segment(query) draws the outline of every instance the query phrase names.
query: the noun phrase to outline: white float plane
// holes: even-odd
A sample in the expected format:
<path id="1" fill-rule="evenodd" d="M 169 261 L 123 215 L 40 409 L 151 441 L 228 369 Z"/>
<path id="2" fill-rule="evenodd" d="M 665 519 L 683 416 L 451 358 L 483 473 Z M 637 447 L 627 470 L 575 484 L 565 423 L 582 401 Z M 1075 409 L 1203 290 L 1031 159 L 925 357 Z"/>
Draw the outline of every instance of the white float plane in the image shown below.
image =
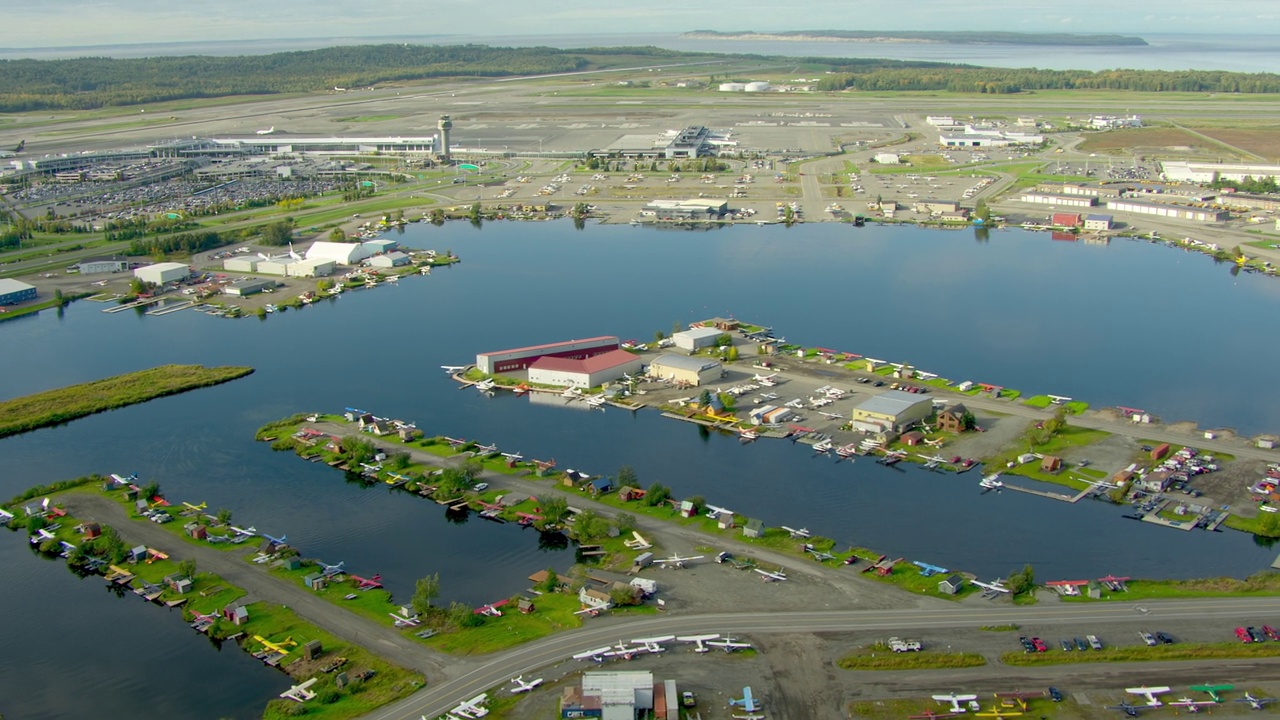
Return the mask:
<path id="1" fill-rule="evenodd" d="M 449 375 L 453 375 L 463 371 L 467 369 L 467 366 L 447 366 L 443 365 L 439 367 Z"/>
<path id="2" fill-rule="evenodd" d="M 14 518 L 13 514 L 7 511 L 0 507 L 0 523 L 6 522 Z"/>
<path id="3" fill-rule="evenodd" d="M 754 568 L 755 572 L 762 575 L 764 582 L 786 581 L 788 579 L 786 576 L 784 571 L 780 569 L 776 572 L 772 572 L 759 568 Z"/>
<path id="4" fill-rule="evenodd" d="M 777 377 L 778 373 L 771 373 L 773 374 L 765 375 L 755 374 L 753 377 L 753 381 L 761 383 L 771 382 Z"/>
<path id="5" fill-rule="evenodd" d="M 660 644 L 662 643 L 674 641 L 676 636 L 669 635 L 647 638 L 638 638 L 631 641 L 632 643 L 643 647 L 638 647 L 637 650 L 642 650 L 649 653 L 660 653 L 668 650 Z"/>
<path id="6" fill-rule="evenodd" d="M 966 708 L 962 703 L 974 701 L 978 698 L 976 694 L 958 694 L 953 693 L 942 695 L 933 695 L 932 698 L 936 701 L 950 704 L 950 712 L 958 714 L 966 712 Z"/>
<path id="7" fill-rule="evenodd" d="M 804 538 L 806 539 L 811 537 L 811 535 L 807 528 L 794 529 L 787 526 L 781 526 L 781 528 L 789 533 L 791 538 Z"/>
<path id="8" fill-rule="evenodd" d="M 1169 706 L 1174 707 L 1184 708 L 1191 713 L 1198 713 L 1201 706 L 1213 706 L 1218 704 L 1211 700 L 1198 701 L 1188 697 L 1183 697 L 1176 701 L 1168 703 Z"/>
<path id="9" fill-rule="evenodd" d="M 708 642 L 718 640 L 720 636 L 717 634 L 711 634 L 707 635 L 679 636 L 675 638 L 678 642 L 695 643 L 694 653 L 708 653 L 710 649 L 707 645 Z"/>
<path id="10" fill-rule="evenodd" d="M 390 612 L 389 615 L 394 621 L 395 626 L 403 628 L 408 627 L 417 627 L 421 622 L 417 616 L 412 616 L 402 615 L 395 612 Z"/>
<path id="11" fill-rule="evenodd" d="M 1280 698 L 1261 698 L 1253 696 L 1250 692 L 1246 692 L 1244 698 L 1236 699 L 1236 702 L 1248 703 L 1252 709 L 1261 710 L 1267 705 L 1276 702 L 1280 701 Z"/>
<path id="12" fill-rule="evenodd" d="M 491 455 L 499 453 L 496 444 L 490 445 L 476 445 L 475 451 L 475 455 Z"/>
<path id="13" fill-rule="evenodd" d="M 493 391 L 496 385 L 495 381 L 491 379 L 487 379 L 482 381 L 475 383 L 474 387 L 480 392 L 485 393 Z"/>
<path id="14" fill-rule="evenodd" d="M 1154 708 L 1164 705 L 1157 696 L 1162 693 L 1170 692 L 1170 687 L 1166 686 L 1152 687 L 1143 686 L 1134 688 L 1126 688 L 1126 692 L 1145 697 L 1146 701 L 1146 706 Z"/>
<path id="15" fill-rule="evenodd" d="M 473 718 L 478 718 L 487 715 L 489 710 L 482 705 L 487 699 L 487 693 L 481 693 L 481 694 L 454 707 L 450 712 L 466 717 Z"/>
<path id="16" fill-rule="evenodd" d="M 1052 404 L 1058 405 L 1073 401 L 1073 398 L 1065 396 L 1053 395 L 1051 394 L 1046 396 L 1050 399 Z"/>
<path id="17" fill-rule="evenodd" d="M 257 532 L 256 527 L 242 528 L 234 526 L 229 526 L 229 528 L 238 535 L 245 537 L 251 537 L 256 536 Z"/>
<path id="18" fill-rule="evenodd" d="M 704 556 L 697 556 L 683 557 L 676 553 L 669 557 L 655 560 L 654 562 L 661 564 L 665 567 L 672 568 L 684 568 L 686 562 L 693 560 L 703 559 Z"/>
<path id="19" fill-rule="evenodd" d="M 753 646 L 749 643 L 734 641 L 731 635 L 726 635 L 724 639 L 720 640 L 715 640 L 705 641 L 708 646 L 723 650 L 724 652 L 729 653 L 739 649 L 749 649 Z"/>
<path id="20" fill-rule="evenodd" d="M 316 694 L 308 689 L 317 682 L 317 678 L 312 678 L 300 684 L 294 685 L 288 690 L 279 695 L 279 698 L 290 699 L 300 703 L 314 698 Z"/>
<path id="21" fill-rule="evenodd" d="M 842 419 L 844 415 L 837 413 L 832 413 L 819 411 L 819 415 L 823 416 L 825 418 L 833 420 L 836 419 Z"/>
<path id="22" fill-rule="evenodd" d="M 606 646 L 573 655 L 571 659 L 580 660 L 590 659 L 598 663 L 603 662 L 606 657 L 609 657 L 608 653 L 612 650 L 612 646 Z"/>
<path id="23" fill-rule="evenodd" d="M 322 574 L 326 577 L 330 577 L 342 573 L 344 569 L 344 561 L 341 561 L 335 565 L 330 565 L 317 560 L 322 569 Z"/>
<path id="24" fill-rule="evenodd" d="M 504 453 L 506 452 L 500 454 L 508 460 L 513 463 L 517 462 L 523 459 L 523 456 L 519 452 L 511 453 Z"/>
<path id="25" fill-rule="evenodd" d="M 47 530 L 42 528 L 37 531 L 39 538 L 46 540 L 56 540 L 56 536 Z"/>
<path id="26" fill-rule="evenodd" d="M 678 398 L 672 401 L 671 400 L 672 404 L 678 406 L 682 406 L 686 404 L 695 400 L 697 398 L 691 397 Z"/>
<path id="27" fill-rule="evenodd" d="M 721 507 L 709 504 L 705 505 L 707 510 L 706 517 L 714 519 L 721 515 L 733 516 L 735 514 L 731 510 Z"/>
<path id="28" fill-rule="evenodd" d="M 543 678 L 538 678 L 525 682 L 522 675 L 511 679 L 516 686 L 511 689 L 511 694 L 516 694 L 530 691 L 543 683 Z"/>
<path id="29" fill-rule="evenodd" d="M 1009 589 L 1003 585 L 1003 579 L 998 579 L 988 583 L 975 580 L 971 582 L 972 584 L 989 592 L 1002 593 L 1010 593 Z"/>

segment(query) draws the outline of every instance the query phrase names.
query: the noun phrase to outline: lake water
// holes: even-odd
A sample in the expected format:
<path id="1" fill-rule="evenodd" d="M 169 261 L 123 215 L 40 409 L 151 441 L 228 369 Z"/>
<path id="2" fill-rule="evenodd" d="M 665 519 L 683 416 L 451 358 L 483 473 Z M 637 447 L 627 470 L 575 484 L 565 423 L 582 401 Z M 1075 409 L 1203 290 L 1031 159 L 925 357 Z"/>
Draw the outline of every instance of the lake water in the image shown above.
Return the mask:
<path id="1" fill-rule="evenodd" d="M 972 232 L 819 224 L 676 232 L 558 222 L 420 225 L 396 237 L 410 247 L 452 249 L 464 259 L 460 265 L 266 320 L 229 321 L 184 311 L 160 317 L 103 313 L 90 301 L 1 325 L 0 398 L 167 363 L 247 364 L 257 371 L 247 378 L 0 441 L 6 464 L 0 497 L 37 484 L 95 472 L 131 472 L 160 481 L 170 498 L 230 508 L 238 522 L 288 536 L 306 554 L 363 574 L 382 573 L 391 591 L 407 600 L 415 578 L 438 571 L 443 601 L 486 602 L 520 591 L 532 571 L 571 564 L 569 553 L 539 547 L 537 533 L 478 520 L 452 525 L 440 506 L 377 486 L 368 490 L 344 481 L 341 473 L 251 441 L 260 424 L 299 411 L 339 411 L 348 405 L 416 422 L 425 432 L 467 437 L 600 474 L 630 463 L 645 484 L 661 480 L 681 496 L 698 494 L 743 513 L 914 559 L 994 577 L 1032 562 L 1039 577 L 1246 575 L 1267 566 L 1275 553 L 1239 533 L 1179 533 L 1119 519 L 1122 509 L 1094 502 L 1073 506 L 1012 493 L 978 496 L 974 477 L 811 459 L 805 449 L 783 442 L 740 443 L 649 412 L 575 412 L 502 394 L 492 399 L 457 390 L 438 366 L 467 363 L 478 351 L 602 334 L 649 339 L 655 330 L 719 314 L 770 324 L 791 340 L 911 363 L 944 376 L 1074 396 L 1098 406 L 1120 404 L 1251 432 L 1280 429 L 1280 405 L 1241 377 L 1253 364 L 1276 355 L 1277 336 L 1263 332 L 1280 303 L 1280 280 L 1252 275 L 1235 276 L 1206 257 L 1143 242 L 1090 246 L 1017 230 L 994 232 L 980 243 Z M 3 563 L 22 580 L 8 583 L 0 628 L 10 637 L 54 596 L 85 619 L 44 625 L 55 636 L 105 644 L 115 642 L 92 614 L 128 606 L 112 625 L 138 637 L 177 628 L 172 651 L 200 669 L 226 660 L 158 607 L 74 594 L 99 581 L 78 581 L 58 565 L 31 557 L 18 537 L 3 537 Z M 222 671 L 245 677 L 224 716 L 259 705 L 279 691 L 276 672 L 229 662 Z M 193 683 L 103 686 L 121 705 L 143 709 L 157 702 L 179 703 Z M 0 698 L 22 695 L 21 653 L 8 653 L 0 665 Z M 115 677 L 148 674 L 151 660 L 121 653 Z"/>
<path id="2" fill-rule="evenodd" d="M 957 63 L 997 67 L 1037 67 L 1047 69 L 1080 69 L 1221 70 L 1241 72 L 1275 72 L 1280 65 L 1280 38 L 1273 35 L 1239 35 L 1122 33 L 1144 37 L 1148 46 L 1081 47 L 1006 45 L 967 45 L 915 42 L 870 43 L 857 42 L 692 40 L 681 38 L 679 33 L 506 36 L 462 35 L 257 40 L 250 42 L 225 41 L 39 48 L 0 48 L 0 59 L 29 58 L 48 59 L 85 56 L 134 57 L 197 54 L 220 55 L 259 54 L 344 45 L 390 42 L 429 44 L 477 43 L 501 46 L 543 46 L 563 48 L 590 46 L 652 46 L 681 51 L 809 57 L 879 58 Z"/>

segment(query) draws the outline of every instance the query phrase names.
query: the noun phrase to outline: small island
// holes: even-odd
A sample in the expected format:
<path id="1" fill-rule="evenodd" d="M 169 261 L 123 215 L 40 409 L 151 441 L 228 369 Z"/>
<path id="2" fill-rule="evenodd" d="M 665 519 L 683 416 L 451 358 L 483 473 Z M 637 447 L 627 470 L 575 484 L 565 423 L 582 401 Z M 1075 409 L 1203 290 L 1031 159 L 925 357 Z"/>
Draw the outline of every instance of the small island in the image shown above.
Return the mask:
<path id="1" fill-rule="evenodd" d="M 1147 42 L 1139 37 L 1114 34 L 1036 33 L 994 31 L 884 31 L 806 30 L 773 32 L 696 30 L 681 34 L 682 39 L 806 41 L 893 42 L 919 42 L 949 44 L 983 44 L 1061 46 L 1147 46 Z"/>
<path id="2" fill-rule="evenodd" d="M 68 422 L 85 416 L 203 387 L 224 383 L 251 374 L 254 368 L 238 366 L 207 367 L 196 365 L 165 365 L 158 367 L 33 394 L 0 402 L 0 438 Z"/>

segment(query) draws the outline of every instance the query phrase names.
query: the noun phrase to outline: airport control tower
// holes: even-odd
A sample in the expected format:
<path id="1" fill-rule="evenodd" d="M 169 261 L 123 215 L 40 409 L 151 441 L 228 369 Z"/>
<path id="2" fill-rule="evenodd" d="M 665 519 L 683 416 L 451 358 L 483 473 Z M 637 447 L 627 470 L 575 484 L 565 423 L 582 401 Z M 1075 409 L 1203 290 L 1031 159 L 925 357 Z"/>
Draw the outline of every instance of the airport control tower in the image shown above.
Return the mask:
<path id="1" fill-rule="evenodd" d="M 437 150 L 437 154 L 442 162 L 448 163 L 450 159 L 450 133 L 452 126 L 452 122 L 449 115 L 442 115 L 438 122 L 439 136 L 440 146 Z"/>

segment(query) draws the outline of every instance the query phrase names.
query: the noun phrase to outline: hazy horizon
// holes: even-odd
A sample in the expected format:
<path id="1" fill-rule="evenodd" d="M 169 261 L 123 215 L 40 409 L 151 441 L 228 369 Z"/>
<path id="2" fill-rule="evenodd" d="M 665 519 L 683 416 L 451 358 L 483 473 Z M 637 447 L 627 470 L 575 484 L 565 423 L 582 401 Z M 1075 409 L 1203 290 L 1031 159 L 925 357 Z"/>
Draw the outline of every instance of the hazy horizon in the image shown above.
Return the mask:
<path id="1" fill-rule="evenodd" d="M 759 0 L 714 0 L 696 5 L 668 0 L 651 0 L 643 4 L 611 7 L 583 0 L 567 0 L 547 9 L 509 0 L 458 0 L 424 9 L 421 3 L 393 0 L 369 6 L 325 0 L 278 0 L 268 3 L 227 0 L 211 12 L 167 0 L 47 0 L 42 4 L 0 0 L 10 33 L 1 42 L 6 49 L 78 47 L 206 42 L 305 41 L 327 40 L 362 41 L 401 37 L 559 37 L 581 33 L 584 47 L 592 45 L 592 35 L 677 33 L 699 29 L 769 32 L 824 29 L 888 31 L 993 31 L 1135 35 L 1152 34 L 1280 34 L 1280 7 L 1272 0 L 1242 0 L 1219 9 L 1196 0 L 1167 0 L 1156 9 L 1148 5 L 1127 6 L 1103 0 L 1081 0 L 1070 6 L 1057 0 L 1028 0 L 1016 6 L 960 0 L 917 0 L 910 15 L 900 12 L 901 4 L 887 0 L 815 0 L 786 10 L 785 27 L 777 27 L 779 13 L 776 4 Z"/>

